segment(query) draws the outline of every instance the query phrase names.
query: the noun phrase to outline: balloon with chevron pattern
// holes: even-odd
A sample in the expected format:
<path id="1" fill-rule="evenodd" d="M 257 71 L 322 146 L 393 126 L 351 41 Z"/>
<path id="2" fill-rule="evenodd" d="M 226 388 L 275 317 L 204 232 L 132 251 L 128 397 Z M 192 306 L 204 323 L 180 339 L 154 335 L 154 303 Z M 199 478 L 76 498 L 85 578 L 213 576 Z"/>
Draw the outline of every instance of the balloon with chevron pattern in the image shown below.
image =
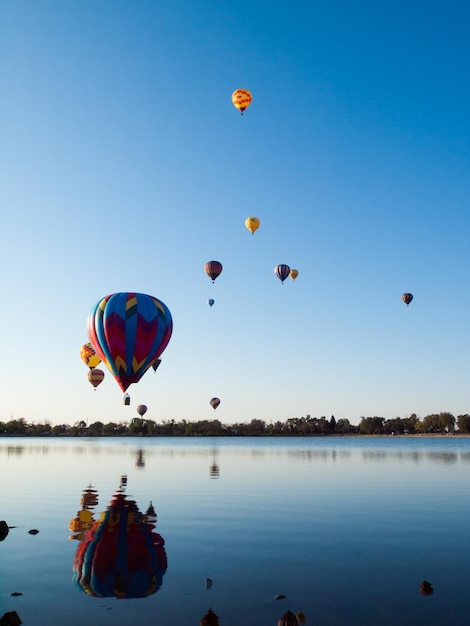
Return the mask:
<path id="1" fill-rule="evenodd" d="M 153 296 L 131 292 L 121 292 L 108 295 L 98 301 L 92 308 L 88 317 L 88 337 L 94 349 L 116 380 L 121 390 L 125 392 L 132 383 L 137 383 L 145 373 L 152 366 L 168 345 L 173 329 L 172 316 L 167 306 L 160 300 Z"/>

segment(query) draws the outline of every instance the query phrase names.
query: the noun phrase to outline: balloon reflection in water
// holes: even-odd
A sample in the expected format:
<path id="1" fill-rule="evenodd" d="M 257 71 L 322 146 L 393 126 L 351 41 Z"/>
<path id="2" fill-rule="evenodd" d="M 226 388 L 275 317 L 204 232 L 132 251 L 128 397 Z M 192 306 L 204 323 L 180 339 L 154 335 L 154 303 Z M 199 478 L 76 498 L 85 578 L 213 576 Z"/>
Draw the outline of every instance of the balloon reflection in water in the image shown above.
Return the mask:
<path id="1" fill-rule="evenodd" d="M 83 540 L 85 531 L 92 527 L 94 520 L 92 509 L 98 504 L 98 493 L 90 484 L 89 487 L 84 490 L 80 501 L 82 508 L 77 513 L 75 517 L 70 521 L 69 528 L 74 534 L 70 536 L 70 539 Z"/>
<path id="2" fill-rule="evenodd" d="M 220 468 L 216 461 L 216 452 L 214 449 L 213 454 L 213 456 L 212 463 L 210 467 L 210 477 L 211 479 L 215 479 L 219 478 L 220 474 Z"/>
<path id="3" fill-rule="evenodd" d="M 145 467 L 145 464 L 144 453 L 142 449 L 139 449 L 137 452 L 136 463 L 135 462 L 136 467 L 141 468 Z"/>
<path id="4" fill-rule="evenodd" d="M 85 532 L 84 537 L 76 551 L 73 566 L 74 580 L 79 587 L 89 595 L 96 597 L 143 598 L 155 593 L 162 586 L 162 580 L 167 568 L 167 559 L 163 537 L 154 531 L 156 524 L 156 514 L 151 502 L 145 514 L 140 511 L 135 501 L 128 499 L 123 486 L 114 494 L 106 511 L 102 512 L 99 518 Z"/>

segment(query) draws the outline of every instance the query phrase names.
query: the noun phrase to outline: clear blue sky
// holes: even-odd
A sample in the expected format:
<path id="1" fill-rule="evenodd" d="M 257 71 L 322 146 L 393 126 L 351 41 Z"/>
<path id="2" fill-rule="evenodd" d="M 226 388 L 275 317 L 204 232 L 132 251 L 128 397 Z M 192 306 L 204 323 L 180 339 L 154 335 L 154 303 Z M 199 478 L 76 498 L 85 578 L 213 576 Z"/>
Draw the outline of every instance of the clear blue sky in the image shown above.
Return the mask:
<path id="1" fill-rule="evenodd" d="M 291 417 L 333 415 L 358 423 L 361 416 L 419 416 L 447 410 L 457 414 L 470 412 L 469 268 L 470 264 L 470 5 L 465 1 L 423 0 L 298 2 L 198 0 L 0 1 L 0 155 L 1 373 L 0 420 L 24 417 L 30 422 L 120 421 L 134 417 L 136 404 L 147 403 L 150 420 L 283 421 Z M 150 370 L 138 385 L 131 385 L 132 407 L 123 407 L 121 390 L 109 373 L 95 393 L 78 352 L 87 339 L 86 320 L 91 306 L 102 296 L 118 291 L 141 291 L 165 301 L 173 314 L 174 332 L 157 374 Z M 231 93 L 238 88 L 250 89 L 254 102 L 242 117 L 231 104 Z M 298 279 L 281 284 L 272 270 L 280 262 L 300 270 Z M 215 259 L 225 267 L 214 285 L 203 272 L 204 262 Z M 253 237 L 243 224 L 251 214 L 262 221 Z M 416 296 L 408 309 L 400 299 L 406 290 Z M 216 413 L 208 404 L 213 395 L 222 399 Z"/>

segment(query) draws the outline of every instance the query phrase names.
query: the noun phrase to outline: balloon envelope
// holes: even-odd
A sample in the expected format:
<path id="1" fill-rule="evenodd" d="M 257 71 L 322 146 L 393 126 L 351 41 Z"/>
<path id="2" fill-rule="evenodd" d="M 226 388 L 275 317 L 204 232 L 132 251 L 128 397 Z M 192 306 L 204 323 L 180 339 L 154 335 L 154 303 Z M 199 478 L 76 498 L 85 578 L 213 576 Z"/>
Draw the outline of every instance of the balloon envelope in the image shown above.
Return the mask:
<path id="1" fill-rule="evenodd" d="M 294 269 L 291 269 L 290 274 L 289 272 L 289 277 L 294 281 L 297 277 L 299 273 L 298 270 Z"/>
<path id="2" fill-rule="evenodd" d="M 253 234 L 258 229 L 260 225 L 260 221 L 258 218 L 254 217 L 250 217 L 245 220 L 245 225 L 248 230 Z"/>
<path id="3" fill-rule="evenodd" d="M 404 301 L 406 305 L 409 305 L 412 300 L 413 300 L 413 294 L 409 293 L 403 293 L 402 296 L 403 303 Z"/>
<path id="4" fill-rule="evenodd" d="M 101 361 L 100 357 L 96 353 L 91 344 L 92 343 L 86 343 L 81 347 L 80 352 L 80 356 L 83 362 L 91 369 L 97 367 Z"/>
<path id="5" fill-rule="evenodd" d="M 145 405 L 138 405 L 137 407 L 137 411 L 141 417 L 147 412 L 147 406 Z"/>
<path id="6" fill-rule="evenodd" d="M 240 89 L 236 89 L 232 94 L 232 103 L 243 115 L 243 111 L 245 111 L 251 103 L 252 99 L 252 94 L 248 90 Z"/>
<path id="7" fill-rule="evenodd" d="M 280 264 L 275 267 L 274 270 L 275 275 L 280 279 L 282 283 L 283 283 L 285 279 L 289 276 L 290 272 L 291 271 L 289 266 L 284 264 Z"/>
<path id="8" fill-rule="evenodd" d="M 215 301 L 213 300 L 215 299 L 210 299 L 209 298 L 208 303 L 211 308 L 213 306 Z"/>
<path id="9" fill-rule="evenodd" d="M 95 388 L 100 385 L 103 380 L 105 376 L 104 372 L 100 369 L 94 368 L 94 369 L 89 371 L 88 374 L 88 379 L 89 381 Z"/>
<path id="10" fill-rule="evenodd" d="M 204 269 L 206 274 L 212 279 L 213 283 L 218 276 L 219 276 L 222 271 L 222 265 L 220 262 L 216 261 L 210 261 L 206 263 L 205 264 Z"/>
<path id="11" fill-rule="evenodd" d="M 171 313 L 165 304 L 153 296 L 131 292 L 122 292 L 106 296 L 95 304 L 88 317 L 88 333 L 90 341 L 95 350 L 116 380 L 124 393 L 130 384 L 138 382 L 143 375 L 152 365 L 165 349 L 171 337 L 173 327 Z"/>
<path id="12" fill-rule="evenodd" d="M 213 408 L 215 411 L 220 404 L 220 399 L 215 397 L 210 400 L 210 404 Z"/>

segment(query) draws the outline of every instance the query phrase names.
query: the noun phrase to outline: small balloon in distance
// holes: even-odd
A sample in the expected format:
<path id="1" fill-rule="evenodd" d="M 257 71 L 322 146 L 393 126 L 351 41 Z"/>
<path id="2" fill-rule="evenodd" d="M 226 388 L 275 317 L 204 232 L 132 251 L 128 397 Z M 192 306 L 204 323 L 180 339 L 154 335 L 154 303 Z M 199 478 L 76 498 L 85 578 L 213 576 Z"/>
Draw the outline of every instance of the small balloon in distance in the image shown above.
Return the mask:
<path id="1" fill-rule="evenodd" d="M 243 115 L 243 113 L 248 107 L 252 101 L 252 95 L 249 90 L 242 89 L 238 89 L 233 92 L 231 97 L 233 105 L 240 111 L 241 115 Z"/>
<path id="2" fill-rule="evenodd" d="M 260 224 L 260 220 L 256 217 L 248 217 L 245 221 L 245 225 L 246 227 L 252 234 L 253 235 L 255 231 L 259 228 Z"/>
<path id="3" fill-rule="evenodd" d="M 275 275 L 281 280 L 281 283 L 283 283 L 285 279 L 289 276 L 291 269 L 288 265 L 284 264 L 280 264 L 276 266 L 275 265 L 274 271 Z"/>
<path id="4" fill-rule="evenodd" d="M 206 274 L 210 277 L 213 283 L 214 283 L 217 277 L 221 274 L 222 270 L 222 264 L 217 261 L 208 261 L 204 266 L 204 270 Z"/>
<path id="5" fill-rule="evenodd" d="M 220 399 L 216 397 L 215 397 L 210 400 L 210 404 L 215 411 L 220 404 Z"/>

